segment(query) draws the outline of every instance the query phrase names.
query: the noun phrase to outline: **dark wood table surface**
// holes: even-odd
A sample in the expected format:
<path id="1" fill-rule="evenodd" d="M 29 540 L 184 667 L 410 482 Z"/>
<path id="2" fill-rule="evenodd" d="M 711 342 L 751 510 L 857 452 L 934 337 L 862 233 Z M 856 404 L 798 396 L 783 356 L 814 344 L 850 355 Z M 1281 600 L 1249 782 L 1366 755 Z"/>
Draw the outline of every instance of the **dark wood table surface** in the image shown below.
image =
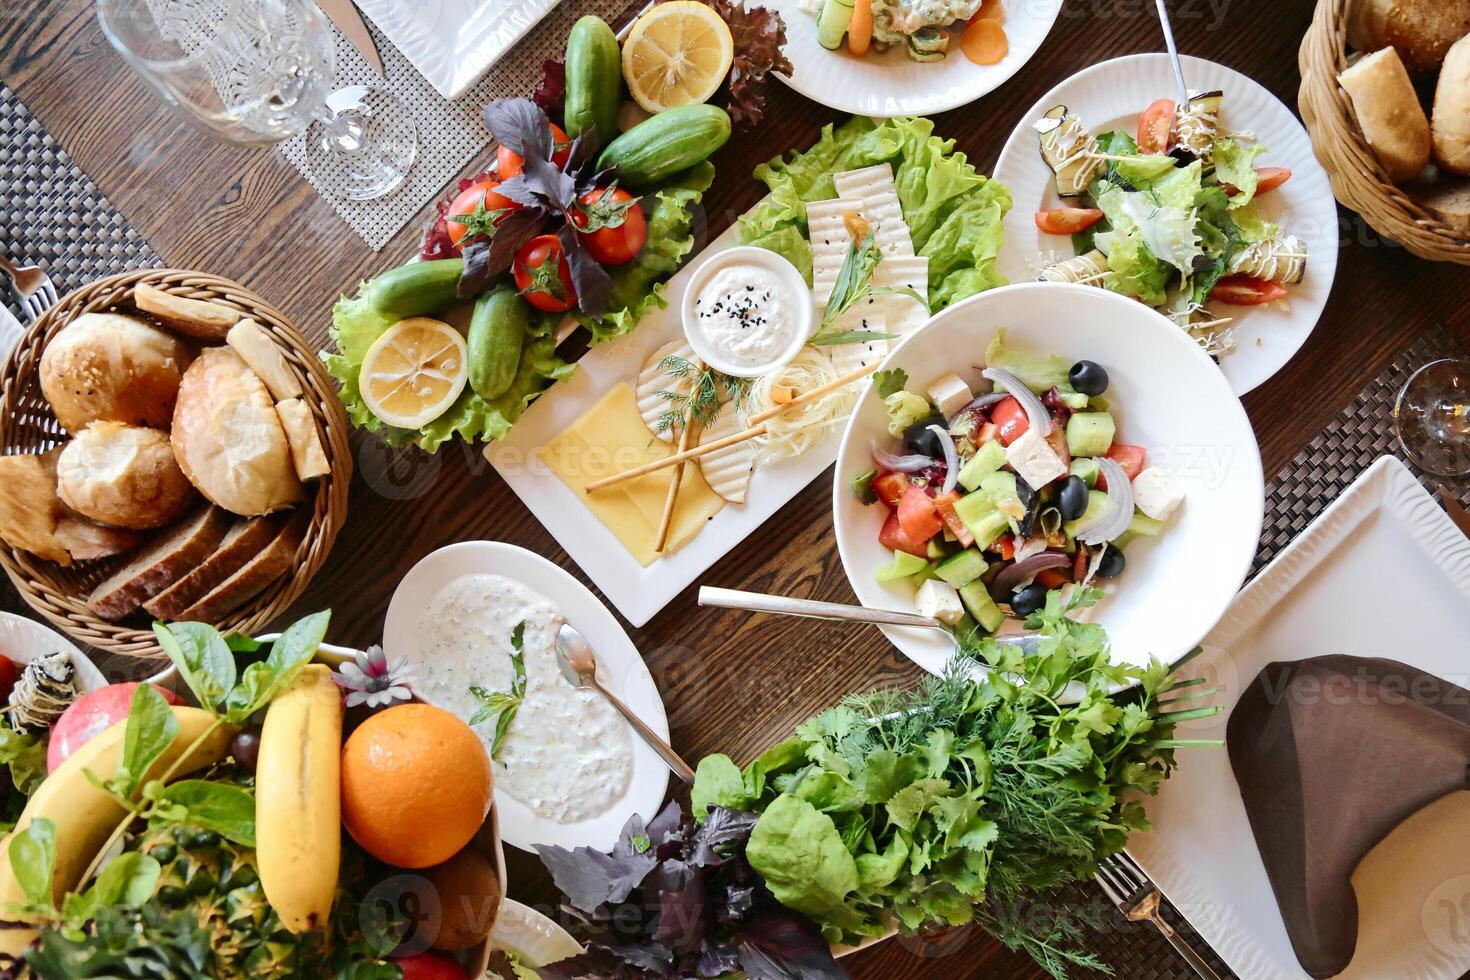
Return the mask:
<path id="1" fill-rule="evenodd" d="M 413 253 L 422 223 L 413 221 L 379 254 L 368 249 L 275 150 L 219 145 L 204 139 L 167 112 L 105 43 L 88 0 L 44 0 L 0 11 L 0 76 L 169 266 L 204 270 L 241 280 L 288 313 L 312 341 L 326 342 L 330 306 L 340 292 Z M 718 750 L 744 762 L 847 692 L 913 682 L 921 673 L 872 629 L 698 608 L 692 586 L 641 629 L 631 630 L 664 696 L 676 748 L 690 760 Z M 416 452 L 392 453 L 372 438 L 356 437 L 357 464 L 348 521 L 327 564 L 298 603 L 299 611 L 333 608 L 332 640 L 362 645 L 378 639 L 388 597 L 399 578 L 423 555 L 450 542 L 492 538 L 525 546 L 582 576 L 567 556 L 474 450 L 451 444 L 432 457 Z M 1340 210 L 1341 249 L 1333 297 L 1307 345 L 1279 375 L 1245 398 L 1269 477 L 1285 464 L 1421 329 L 1439 322 L 1470 343 L 1470 269 L 1419 260 Z M 1162 48 L 1158 26 L 1148 0 L 1069 0 L 1038 55 L 997 92 L 937 118 L 937 127 L 987 173 L 1023 111 L 1058 81 L 1103 59 Z M 854 601 L 834 547 L 826 479 L 815 482 L 703 578 L 709 584 L 844 602 Z M 1306 0 L 1182 0 L 1172 4 L 1180 50 L 1243 70 L 1294 107 L 1298 85 L 1297 48 L 1313 10 Z M 713 158 L 719 177 L 706 199 L 710 234 L 716 234 L 764 194 L 751 168 L 777 151 L 807 147 L 838 114 L 772 83 L 767 118 L 757 131 L 738 135 Z M 855 978 L 1040 977 L 1031 961 L 971 928 L 957 935 L 890 941 L 846 961 Z M 549 881 L 533 857 L 510 854 L 511 895 L 535 902 L 550 899 Z"/>

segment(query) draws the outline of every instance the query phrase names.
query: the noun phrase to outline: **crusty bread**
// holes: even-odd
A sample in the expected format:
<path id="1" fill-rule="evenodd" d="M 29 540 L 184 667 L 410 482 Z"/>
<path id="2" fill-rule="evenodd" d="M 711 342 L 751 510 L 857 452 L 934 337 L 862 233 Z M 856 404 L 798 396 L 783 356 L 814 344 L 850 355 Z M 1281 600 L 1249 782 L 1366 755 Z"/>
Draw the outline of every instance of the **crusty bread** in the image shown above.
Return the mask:
<path id="1" fill-rule="evenodd" d="M 44 395 L 61 425 L 74 434 L 93 421 L 104 420 L 157 428 L 168 428 L 180 381 L 189 361 L 190 348 L 183 342 L 134 317 L 111 313 L 84 313 L 65 327 L 45 348 L 40 363 L 40 384 Z"/>
<path id="2" fill-rule="evenodd" d="M 261 379 L 277 401 L 294 398 L 301 395 L 302 389 L 297 377 L 290 369 L 284 355 L 267 333 L 252 319 L 242 319 L 228 330 L 227 342 Z"/>
<path id="3" fill-rule="evenodd" d="M 1446 173 L 1431 166 L 1417 179 L 1404 185 L 1404 191 L 1420 205 L 1441 221 L 1462 233 L 1470 234 L 1470 177 Z"/>
<path id="4" fill-rule="evenodd" d="M 1425 72 L 1438 67 L 1451 45 L 1470 32 L 1470 0 L 1356 0 L 1349 12 L 1348 39 L 1350 46 L 1360 51 L 1375 51 L 1388 46 L 1395 47 L 1409 72 Z"/>
<path id="5" fill-rule="evenodd" d="M 171 436 L 175 456 L 185 475 L 210 501 L 241 516 L 256 516 L 282 509 L 302 498 L 302 485 L 296 474 L 285 432 L 266 386 L 232 348 L 208 348 L 191 364 L 180 385 Z"/>
<path id="6" fill-rule="evenodd" d="M 117 556 L 133 549 L 140 545 L 147 537 L 144 533 L 129 529 L 99 525 L 73 516 L 66 516 L 57 521 L 55 535 L 75 561 L 87 561 Z"/>
<path id="7" fill-rule="evenodd" d="M 198 497 L 175 460 L 168 434 L 156 429 L 131 426 L 114 422 L 93 422 L 63 448 L 57 463 L 59 497 L 70 509 L 93 521 L 122 528 L 145 529 L 161 527 L 177 519 Z"/>
<path id="8" fill-rule="evenodd" d="M 223 343 L 231 326 L 241 319 L 242 314 L 234 309 L 206 301 L 184 298 L 146 284 L 138 284 L 133 291 L 133 299 L 136 306 L 172 329 L 191 337 L 214 343 Z"/>
<path id="9" fill-rule="evenodd" d="M 304 512 L 300 511 L 284 524 L 271 542 L 228 577 L 178 615 L 179 620 L 213 623 L 261 591 L 291 568 L 297 549 L 301 542 L 306 524 Z"/>
<path id="10" fill-rule="evenodd" d="M 12 547 L 44 559 L 65 565 L 71 562 L 70 552 L 56 534 L 58 521 L 65 515 L 56 493 L 56 460 L 60 450 L 54 449 L 47 453 L 0 456 L 0 538 Z"/>
<path id="11" fill-rule="evenodd" d="M 296 398 L 278 402 L 276 408 L 289 443 L 296 472 L 301 481 L 312 480 L 330 473 L 330 465 L 325 454 L 316 425 L 309 408 L 302 399 Z"/>
<path id="12" fill-rule="evenodd" d="M 1388 46 L 1361 59 L 1340 74 L 1337 79 L 1351 99 L 1364 137 L 1391 180 L 1398 182 L 1411 179 L 1422 171 L 1430 156 L 1430 136 L 1429 123 L 1403 64 L 1394 48 Z"/>
<path id="13" fill-rule="evenodd" d="M 1452 46 L 1446 56 L 1437 82 L 1431 127 L 1434 159 L 1439 168 L 1458 174 L 1470 174 L 1470 33 Z"/>
<path id="14" fill-rule="evenodd" d="M 139 608 L 142 602 L 165 589 L 197 564 L 205 560 L 218 546 L 232 523 L 230 516 L 218 508 L 205 505 L 167 531 L 160 533 L 150 545 L 96 587 L 88 599 L 88 608 L 100 618 L 111 621 L 122 619 Z"/>
<path id="15" fill-rule="evenodd" d="M 178 619 L 182 613 L 270 545 L 280 534 L 283 521 L 276 517 L 260 517 L 239 520 L 235 523 L 211 555 L 169 587 L 145 603 L 143 607 L 151 616 L 161 619 Z"/>

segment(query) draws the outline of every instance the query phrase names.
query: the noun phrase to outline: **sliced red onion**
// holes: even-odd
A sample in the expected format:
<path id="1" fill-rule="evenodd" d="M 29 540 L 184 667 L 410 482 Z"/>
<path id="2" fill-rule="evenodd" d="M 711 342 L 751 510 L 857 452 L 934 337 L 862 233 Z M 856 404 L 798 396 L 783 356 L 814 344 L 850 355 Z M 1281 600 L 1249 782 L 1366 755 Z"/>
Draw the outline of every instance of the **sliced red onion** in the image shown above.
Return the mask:
<path id="1" fill-rule="evenodd" d="M 1027 385 L 1014 375 L 1001 369 L 987 368 L 981 373 L 984 377 L 1005 388 L 1007 394 L 1016 398 L 1027 414 L 1030 428 L 1043 437 L 1049 434 L 1052 428 L 1052 419 L 1041 400 Z"/>
<path id="2" fill-rule="evenodd" d="M 1018 563 L 1045 551 L 1048 544 L 1043 536 L 1033 536 L 1024 540 L 1016 549 L 1013 558 Z"/>
<path id="3" fill-rule="evenodd" d="M 1005 567 L 998 573 L 991 586 L 992 593 L 998 593 L 1002 596 L 1008 596 L 1018 589 L 1030 583 L 1040 571 L 1050 568 L 1061 568 L 1070 565 L 1071 560 L 1065 553 L 1054 551 L 1045 551 Z"/>
<path id="4" fill-rule="evenodd" d="M 1008 397 L 1006 392 L 989 392 L 977 396 L 963 408 L 956 413 L 956 417 L 968 411 L 981 412 L 986 410 Z"/>
<path id="5" fill-rule="evenodd" d="M 1106 457 L 1097 457 L 1096 461 L 1101 475 L 1106 481 L 1110 508 L 1097 518 L 1078 527 L 1074 537 L 1089 545 L 1105 544 L 1121 535 L 1129 527 L 1134 511 L 1134 501 L 1130 482 L 1125 471 L 1116 461 Z"/>
<path id="6" fill-rule="evenodd" d="M 872 459 L 882 468 L 889 471 L 908 473 L 916 472 L 930 466 L 934 465 L 936 461 L 932 458 L 921 454 L 897 455 L 883 450 L 874 445 L 871 449 Z"/>
<path id="7" fill-rule="evenodd" d="M 960 466 L 957 449 L 954 440 L 946 428 L 935 424 L 927 427 L 929 431 L 934 432 L 942 448 L 946 467 L 945 477 L 940 492 L 946 494 L 953 490 L 957 483 Z"/>

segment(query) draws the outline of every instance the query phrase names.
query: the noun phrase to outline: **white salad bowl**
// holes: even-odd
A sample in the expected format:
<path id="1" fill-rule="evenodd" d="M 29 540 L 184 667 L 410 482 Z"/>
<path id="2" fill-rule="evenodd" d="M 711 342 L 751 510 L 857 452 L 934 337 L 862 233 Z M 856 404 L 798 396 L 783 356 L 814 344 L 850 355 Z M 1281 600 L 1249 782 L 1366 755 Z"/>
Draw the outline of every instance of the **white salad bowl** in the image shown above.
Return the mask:
<path id="1" fill-rule="evenodd" d="M 16 663 L 22 669 L 34 659 L 60 651 L 67 654 L 74 667 L 76 688 L 84 694 L 109 685 L 107 679 L 90 659 L 69 640 L 46 625 L 13 613 L 0 612 L 0 655 Z"/>
<path id="2" fill-rule="evenodd" d="M 1185 499 L 1158 537 L 1137 539 L 1126 548 L 1127 566 L 1120 577 L 1100 582 L 1106 594 L 1089 616 L 1108 630 L 1114 662 L 1143 664 L 1153 655 L 1170 663 L 1194 647 L 1223 615 L 1244 579 L 1256 549 L 1263 521 L 1264 485 L 1259 451 L 1249 420 L 1229 384 L 1208 356 L 1165 317 L 1126 297 L 1087 286 L 1025 283 L 984 292 L 944 310 L 894 348 L 882 367 L 907 371 L 909 390 L 920 392 L 952 370 L 976 387 L 986 348 L 998 329 L 1007 330 L 1007 346 L 1101 364 L 1109 372 L 1108 402 L 1118 425 L 1118 441 L 1146 447 L 1150 464 L 1164 467 L 1184 489 Z M 913 610 L 913 587 L 905 581 L 879 583 L 875 573 L 893 557 L 877 540 L 887 510 L 881 504 L 863 505 L 851 491 L 852 480 L 873 468 L 872 447 L 892 448 L 885 409 L 873 385 L 867 386 L 844 432 L 835 471 L 833 522 L 844 571 L 863 606 Z M 936 631 L 884 626 L 883 630 L 903 653 L 928 672 L 939 673 L 953 654 L 953 642 Z"/>

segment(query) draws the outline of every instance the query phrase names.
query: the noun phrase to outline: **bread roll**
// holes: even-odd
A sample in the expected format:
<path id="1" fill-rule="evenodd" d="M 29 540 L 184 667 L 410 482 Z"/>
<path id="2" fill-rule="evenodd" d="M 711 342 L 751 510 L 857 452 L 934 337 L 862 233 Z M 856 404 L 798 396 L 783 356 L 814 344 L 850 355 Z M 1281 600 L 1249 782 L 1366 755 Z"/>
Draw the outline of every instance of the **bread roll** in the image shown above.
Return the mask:
<path id="1" fill-rule="evenodd" d="M 210 500 L 227 511 L 244 516 L 257 516 L 287 507 L 302 497 L 302 486 L 294 468 L 290 448 L 271 396 L 262 382 L 231 347 L 208 348 L 191 364 L 180 385 L 171 434 L 174 454 L 185 475 Z"/>
<path id="2" fill-rule="evenodd" d="M 1404 190 L 1414 201 L 1441 221 L 1463 234 L 1470 235 L 1470 178 L 1446 173 L 1434 167 L 1430 167 L 1419 177 L 1404 186 Z"/>
<path id="3" fill-rule="evenodd" d="M 1349 14 L 1348 41 L 1358 51 L 1374 51 L 1390 46 L 1397 50 L 1407 69 L 1412 72 L 1431 71 L 1440 64 L 1452 44 L 1470 32 L 1470 0 L 1356 0 Z"/>
<path id="4" fill-rule="evenodd" d="M 203 300 L 188 299 L 146 284 L 140 284 L 133 289 L 133 300 L 138 309 L 150 314 L 174 330 L 204 341 L 219 343 L 225 341 L 229 328 L 241 318 L 242 314 L 236 310 Z"/>
<path id="5" fill-rule="evenodd" d="M 1340 74 L 1338 80 L 1351 99 L 1365 138 L 1390 179 L 1396 182 L 1408 180 L 1418 175 L 1429 161 L 1430 151 L 1429 123 L 1403 64 L 1394 48 L 1388 47 L 1363 58 Z"/>
<path id="6" fill-rule="evenodd" d="M 198 497 L 176 462 L 168 435 L 160 430 L 130 426 L 113 422 L 95 422 L 79 433 L 62 451 L 58 463 L 58 493 L 63 502 L 78 514 L 103 524 L 132 529 L 159 528 L 176 520 Z"/>
<path id="7" fill-rule="evenodd" d="M 255 320 L 243 318 L 228 331 L 227 342 L 262 380 L 277 401 L 299 397 L 302 392 L 301 385 L 289 368 L 282 352 Z"/>
<path id="8" fill-rule="evenodd" d="M 1431 125 L 1434 158 L 1439 168 L 1459 174 L 1470 174 L 1470 34 L 1451 47 L 1444 61 L 1437 83 Z"/>
<path id="9" fill-rule="evenodd" d="M 63 565 L 70 565 L 71 557 L 65 544 L 56 534 L 57 522 L 64 517 L 65 511 L 56 494 L 56 461 L 59 451 L 54 449 L 45 454 L 32 455 L 23 454 L 0 456 L 0 540 L 14 548 Z"/>
<path id="10" fill-rule="evenodd" d="M 65 327 L 47 346 L 40 361 L 40 388 L 63 428 L 75 434 L 94 421 L 103 420 L 156 428 L 168 428 L 181 378 L 189 360 L 189 348 L 184 342 L 134 317 L 111 313 L 84 313 Z"/>
<path id="11" fill-rule="evenodd" d="M 330 472 L 330 466 L 320 439 L 315 421 L 310 410 L 302 399 L 295 398 L 277 402 L 276 409 L 290 446 L 297 475 L 304 482 L 324 476 Z"/>

